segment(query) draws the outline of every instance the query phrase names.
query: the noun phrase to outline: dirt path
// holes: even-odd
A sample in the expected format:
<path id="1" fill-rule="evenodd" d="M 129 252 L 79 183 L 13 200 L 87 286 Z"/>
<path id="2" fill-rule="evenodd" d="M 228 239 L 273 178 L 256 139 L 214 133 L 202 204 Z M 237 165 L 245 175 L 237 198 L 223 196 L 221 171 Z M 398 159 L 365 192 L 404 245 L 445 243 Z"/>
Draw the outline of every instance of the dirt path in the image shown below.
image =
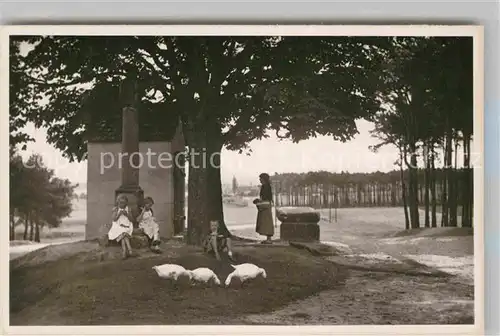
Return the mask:
<path id="1" fill-rule="evenodd" d="M 451 284 L 439 278 L 410 276 L 398 274 L 352 271 L 345 284 L 344 288 L 324 291 L 316 295 L 289 305 L 282 309 L 266 314 L 247 315 L 241 322 L 255 324 L 277 324 L 290 325 L 319 324 L 336 325 L 369 324 L 474 324 L 474 310 L 473 287 L 459 283 Z"/>
<path id="2" fill-rule="evenodd" d="M 404 218 L 403 210 L 399 208 L 349 208 L 338 210 L 337 221 L 330 222 L 324 219 L 330 218 L 328 210 L 320 211 L 322 219 L 319 224 L 321 242 L 329 245 L 337 249 L 347 258 L 364 259 L 367 264 L 371 264 L 373 260 L 392 262 L 400 260 L 413 260 L 416 264 L 420 263 L 458 276 L 464 283 L 473 284 L 473 255 L 474 251 L 473 238 L 470 230 L 459 228 L 438 228 L 415 230 L 408 232 L 401 231 L 402 223 L 398 223 L 397 218 Z M 237 235 L 253 239 L 260 238 L 254 231 L 254 227 L 239 227 L 235 226 L 235 230 L 229 229 Z M 275 230 L 275 238 L 279 239 L 279 223 Z"/>
<path id="3" fill-rule="evenodd" d="M 418 230 L 402 233 L 400 225 L 395 225 L 394 219 L 400 209 L 385 209 L 344 209 L 338 213 L 337 222 L 324 221 L 325 213 L 320 224 L 322 242 L 331 246 L 339 252 L 337 256 L 327 258 L 334 262 L 352 266 L 344 288 L 324 291 L 307 299 L 295 302 L 270 314 L 259 314 L 246 316 L 240 323 L 263 324 L 437 324 L 474 324 L 473 247 L 473 236 L 466 229 L 441 228 Z M 417 275 L 419 271 L 427 271 L 445 272 L 451 276 L 444 277 Z M 239 229 L 243 236 L 252 237 L 251 229 Z M 370 269 L 386 269 L 386 272 L 374 272 Z M 279 238 L 279 225 L 275 236 Z"/>

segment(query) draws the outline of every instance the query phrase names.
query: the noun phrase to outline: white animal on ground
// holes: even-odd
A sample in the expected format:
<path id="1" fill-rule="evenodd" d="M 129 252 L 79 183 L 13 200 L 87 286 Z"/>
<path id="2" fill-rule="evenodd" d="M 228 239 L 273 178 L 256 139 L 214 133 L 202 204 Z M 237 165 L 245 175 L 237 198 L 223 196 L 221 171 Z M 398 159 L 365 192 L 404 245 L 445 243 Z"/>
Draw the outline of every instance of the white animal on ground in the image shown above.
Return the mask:
<path id="1" fill-rule="evenodd" d="M 187 271 L 189 272 L 191 276 L 191 280 L 195 282 L 210 284 L 212 282 L 219 286 L 221 283 L 218 277 L 217 276 L 211 269 L 202 267 L 204 268 L 199 268 L 192 270 Z"/>
<path id="2" fill-rule="evenodd" d="M 242 284 L 243 283 L 249 280 L 254 279 L 259 276 L 262 276 L 263 278 L 267 278 L 267 274 L 265 270 L 253 264 L 247 263 L 237 265 L 231 265 L 235 270 L 226 278 L 225 285 L 229 286 L 233 278 L 239 278 Z"/>
<path id="3" fill-rule="evenodd" d="M 182 266 L 174 264 L 162 264 L 164 265 L 160 265 L 152 267 L 152 269 L 156 271 L 156 272 L 160 278 L 167 279 L 178 280 L 179 276 L 184 276 L 182 275 L 188 276 L 190 280 L 191 278 L 191 273 L 188 271 Z"/>

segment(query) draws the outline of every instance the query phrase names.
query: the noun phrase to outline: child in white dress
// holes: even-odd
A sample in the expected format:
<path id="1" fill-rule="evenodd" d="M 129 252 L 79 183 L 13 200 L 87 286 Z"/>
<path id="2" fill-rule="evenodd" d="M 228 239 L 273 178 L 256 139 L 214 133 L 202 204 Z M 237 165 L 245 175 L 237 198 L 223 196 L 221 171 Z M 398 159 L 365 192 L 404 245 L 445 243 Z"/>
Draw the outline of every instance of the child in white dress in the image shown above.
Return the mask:
<path id="1" fill-rule="evenodd" d="M 133 224 L 132 222 L 133 218 L 128 206 L 128 198 L 124 195 L 119 195 L 117 198 L 117 206 L 113 208 L 112 217 L 112 225 L 108 233 L 109 240 L 115 240 L 121 243 L 122 249 L 122 255 L 124 259 L 125 259 L 132 255 L 132 249 L 130 243 L 130 239 L 132 235 L 133 229 Z"/>
<path id="2" fill-rule="evenodd" d="M 152 207 L 154 203 L 153 199 L 150 197 L 144 197 L 144 205 L 140 214 L 137 218 L 138 223 L 139 221 L 139 226 L 148 237 L 150 242 L 150 247 L 153 252 L 157 253 L 161 252 L 158 245 L 160 244 L 159 227 L 158 223 L 157 223 L 153 213 Z"/>

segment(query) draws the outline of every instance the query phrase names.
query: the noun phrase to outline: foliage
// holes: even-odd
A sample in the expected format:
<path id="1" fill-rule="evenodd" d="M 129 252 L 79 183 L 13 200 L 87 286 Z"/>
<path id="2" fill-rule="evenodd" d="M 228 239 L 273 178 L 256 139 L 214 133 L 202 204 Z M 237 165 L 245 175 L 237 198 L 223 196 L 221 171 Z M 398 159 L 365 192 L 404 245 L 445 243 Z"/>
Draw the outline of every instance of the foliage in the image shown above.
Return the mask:
<path id="1" fill-rule="evenodd" d="M 160 132 L 166 125 L 173 124 L 180 115 L 187 132 L 197 123 L 213 120 L 222 134 L 223 143 L 230 149 L 240 150 L 246 147 L 249 141 L 267 136 L 266 129 L 271 129 L 297 141 L 319 134 L 327 134 L 344 141 L 350 139 L 356 132 L 354 118 L 367 117 L 377 109 L 375 74 L 381 62 L 376 44 L 388 44 L 384 39 L 347 37 L 193 37 L 92 37 L 34 36 L 11 38 L 11 65 L 17 80 L 11 83 L 15 108 L 10 111 L 13 116 L 23 115 L 38 126 L 48 127 L 50 136 L 48 140 L 72 159 L 80 160 L 85 158 L 85 139 L 90 133 L 103 135 L 120 131 L 121 107 L 118 97 L 120 81 L 127 76 L 137 78 L 140 104 L 141 134 Z M 24 57 L 19 56 L 19 46 L 32 49 Z M 121 134 L 110 134 L 111 139 Z"/>
<path id="2" fill-rule="evenodd" d="M 70 160 L 83 160 L 86 155 L 86 140 L 94 136 L 118 138 L 120 110 L 125 103 L 134 103 L 139 110 L 140 134 L 162 134 L 166 125 L 176 125 L 181 121 L 186 142 L 190 148 L 207 149 L 207 154 L 219 151 L 224 146 L 231 150 L 246 150 L 250 141 L 268 136 L 267 129 L 274 130 L 279 136 L 298 141 L 320 134 L 346 141 L 356 134 L 355 118 L 370 118 L 380 108 L 377 99 L 380 66 L 384 60 L 380 50 L 391 46 L 387 38 L 355 37 L 200 36 L 196 37 L 186 36 L 80 36 L 76 37 L 56 36 L 21 36 L 11 40 L 12 52 L 21 44 L 34 48 L 23 57 L 13 57 L 14 67 L 19 73 L 18 87 L 25 87 L 29 90 L 15 90 L 16 109 L 10 112 L 16 114 L 24 113 L 38 126 L 47 126 L 50 135 L 48 141 L 64 152 Z M 189 189 L 188 239 L 194 231 L 198 240 L 208 228 L 208 208 L 222 210 L 220 171 L 211 173 L 209 168 L 195 168 L 191 165 Z M 125 78 L 136 81 L 136 94 L 120 95 L 120 84 Z"/>
<path id="3" fill-rule="evenodd" d="M 418 180 L 412 168 L 416 166 L 416 155 L 422 155 L 427 164 L 426 171 L 425 188 L 435 194 L 434 175 L 434 162 L 437 158 L 436 149 L 444 148 L 444 164 L 448 167 L 446 175 L 447 184 L 443 196 L 443 225 L 457 225 L 456 220 L 458 192 L 458 182 L 467 197 L 462 197 L 463 225 L 471 225 L 472 190 L 471 177 L 467 174 L 458 175 L 452 168 L 453 143 L 455 143 L 455 156 L 460 140 L 463 140 L 464 152 L 464 168 L 469 169 L 470 152 L 469 148 L 472 137 L 473 102 L 473 84 L 472 37 L 407 37 L 393 39 L 393 48 L 387 55 L 387 65 L 384 77 L 384 84 L 380 99 L 383 103 L 384 109 L 375 115 L 374 121 L 376 125 L 372 135 L 382 141 L 371 148 L 375 151 L 386 145 L 394 145 L 399 149 L 402 160 L 410 170 L 408 181 L 409 185 L 410 213 L 413 209 L 412 226 L 418 228 Z M 426 213 L 429 211 L 429 197 L 426 196 Z M 426 214 L 426 227 L 429 225 L 429 218 Z M 448 223 L 448 211 L 451 215 L 450 223 Z"/>
<path id="4" fill-rule="evenodd" d="M 25 162 L 15 151 L 11 151 L 10 162 L 10 202 L 11 224 L 11 239 L 13 232 L 13 227 L 18 223 L 13 221 L 15 216 L 26 222 L 25 226 L 32 225 L 54 227 L 60 226 L 62 218 L 69 216 L 72 210 L 72 199 L 74 195 L 74 189 L 78 186 L 73 184 L 68 180 L 55 177 L 53 170 L 44 167 L 43 161 L 40 155 L 34 154 Z"/>

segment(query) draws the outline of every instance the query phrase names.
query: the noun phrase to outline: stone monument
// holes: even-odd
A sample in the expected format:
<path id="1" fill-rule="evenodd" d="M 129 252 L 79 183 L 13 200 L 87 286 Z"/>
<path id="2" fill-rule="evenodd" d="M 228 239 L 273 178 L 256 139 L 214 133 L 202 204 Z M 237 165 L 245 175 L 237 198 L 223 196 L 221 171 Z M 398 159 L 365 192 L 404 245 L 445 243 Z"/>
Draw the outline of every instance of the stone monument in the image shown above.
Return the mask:
<path id="1" fill-rule="evenodd" d="M 307 207 L 281 207 L 276 209 L 276 217 L 281 221 L 280 230 L 280 239 L 284 241 L 301 242 L 318 242 L 320 239 L 320 229 L 318 223 L 320 220 L 320 215 L 315 209 Z"/>
<path id="2" fill-rule="evenodd" d="M 139 150 L 139 130 L 137 104 L 137 82 L 135 78 L 127 78 L 121 83 L 120 90 L 120 99 L 123 103 L 122 118 L 122 151 L 121 155 L 122 179 L 122 183 L 115 193 L 115 199 L 120 194 L 126 195 L 129 201 L 129 207 L 135 219 L 139 215 L 138 206 L 140 206 L 143 200 L 144 194 L 139 184 L 140 153 Z M 134 227 L 137 228 L 137 222 L 134 222 Z"/>

